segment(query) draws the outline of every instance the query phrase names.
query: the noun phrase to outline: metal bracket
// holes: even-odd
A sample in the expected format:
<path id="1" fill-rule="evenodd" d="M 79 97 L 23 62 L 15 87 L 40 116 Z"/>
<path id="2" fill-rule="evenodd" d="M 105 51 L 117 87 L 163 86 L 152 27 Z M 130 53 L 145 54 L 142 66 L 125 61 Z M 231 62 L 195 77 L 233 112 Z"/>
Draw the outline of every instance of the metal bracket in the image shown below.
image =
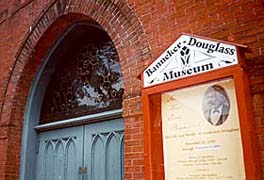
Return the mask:
<path id="1" fill-rule="evenodd" d="M 79 167 L 79 174 L 87 174 L 87 167 Z"/>

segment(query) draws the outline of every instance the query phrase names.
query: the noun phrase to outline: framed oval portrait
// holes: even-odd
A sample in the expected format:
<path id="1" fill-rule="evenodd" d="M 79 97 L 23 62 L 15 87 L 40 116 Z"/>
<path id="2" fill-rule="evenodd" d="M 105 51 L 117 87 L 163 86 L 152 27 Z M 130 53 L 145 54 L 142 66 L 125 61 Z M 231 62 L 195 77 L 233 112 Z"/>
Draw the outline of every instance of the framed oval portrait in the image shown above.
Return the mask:
<path id="1" fill-rule="evenodd" d="M 208 88 L 203 95 L 202 106 L 203 113 L 206 119 L 211 125 L 216 126 L 222 125 L 227 119 L 229 115 L 230 109 L 230 101 L 228 96 L 224 88 L 218 85 L 213 85 Z"/>

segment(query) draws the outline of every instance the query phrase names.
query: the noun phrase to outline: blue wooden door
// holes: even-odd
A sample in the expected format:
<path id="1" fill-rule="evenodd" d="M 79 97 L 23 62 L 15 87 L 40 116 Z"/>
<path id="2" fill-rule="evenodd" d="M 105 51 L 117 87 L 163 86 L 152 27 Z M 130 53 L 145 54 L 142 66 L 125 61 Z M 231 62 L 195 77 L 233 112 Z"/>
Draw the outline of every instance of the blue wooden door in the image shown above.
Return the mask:
<path id="1" fill-rule="evenodd" d="M 84 164 L 87 168 L 87 172 L 85 180 L 120 180 L 124 179 L 123 174 L 124 170 L 123 169 L 123 156 L 124 152 L 123 147 L 123 141 L 124 137 L 123 130 L 123 119 L 117 119 L 109 121 L 93 124 L 85 126 L 84 154 Z"/>
<path id="2" fill-rule="evenodd" d="M 79 166 L 81 166 L 83 161 L 82 157 L 83 151 L 83 127 L 82 126 L 78 127 L 74 127 L 44 132 L 39 134 L 39 146 L 37 154 L 37 166 L 36 179 L 39 180 L 81 180 L 81 176 L 79 174 L 78 170 Z"/>
<path id="3" fill-rule="evenodd" d="M 62 129 L 43 132 L 39 134 L 39 146 L 37 154 L 37 165 L 36 180 L 123 180 L 123 120 L 121 119 L 112 120 L 69 128 Z"/>

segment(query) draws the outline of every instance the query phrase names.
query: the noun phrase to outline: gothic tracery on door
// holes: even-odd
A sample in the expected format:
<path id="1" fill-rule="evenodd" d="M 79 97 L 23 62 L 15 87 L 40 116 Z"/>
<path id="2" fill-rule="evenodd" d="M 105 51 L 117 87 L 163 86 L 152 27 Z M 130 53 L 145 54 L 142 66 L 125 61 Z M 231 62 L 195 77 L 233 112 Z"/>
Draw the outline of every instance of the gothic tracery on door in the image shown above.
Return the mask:
<path id="1" fill-rule="evenodd" d="M 39 139 L 39 147 L 37 159 L 37 176 L 38 180 L 79 180 L 83 179 L 88 180 L 119 180 L 123 179 L 123 128 L 122 119 L 118 119 L 109 121 L 92 124 L 45 132 L 41 133 Z"/>

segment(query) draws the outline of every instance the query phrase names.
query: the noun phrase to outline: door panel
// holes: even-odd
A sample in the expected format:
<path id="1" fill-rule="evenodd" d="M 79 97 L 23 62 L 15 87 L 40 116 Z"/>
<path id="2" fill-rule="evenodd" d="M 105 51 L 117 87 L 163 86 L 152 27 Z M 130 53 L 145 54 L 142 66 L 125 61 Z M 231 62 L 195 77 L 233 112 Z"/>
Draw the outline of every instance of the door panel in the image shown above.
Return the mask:
<path id="1" fill-rule="evenodd" d="M 123 148 L 123 121 L 124 120 L 120 119 L 113 120 L 84 126 L 85 128 L 84 155 L 85 153 L 84 161 L 85 165 L 88 169 L 88 173 L 85 180 L 119 180 L 123 179 Z"/>
<path id="2" fill-rule="evenodd" d="M 105 154 L 104 151 L 104 143 L 105 139 L 103 136 L 99 135 L 95 135 L 92 140 L 91 145 L 92 143 L 91 150 L 91 155 L 92 153 L 91 160 L 92 167 L 91 170 L 92 170 L 91 172 L 93 176 L 93 179 L 102 180 L 106 179 L 105 178 L 105 174 L 100 172 L 104 172 L 105 166 L 104 168 L 104 163 L 102 159 L 104 159 Z M 96 169 L 100 169 L 100 171 L 96 171 Z"/>
<path id="3" fill-rule="evenodd" d="M 111 134 L 110 132 L 106 140 L 106 168 L 107 166 L 106 173 L 106 177 L 112 177 L 108 179 L 121 179 L 121 176 L 122 174 L 120 170 L 121 170 L 122 160 L 122 148 L 123 144 L 122 140 L 123 134 L 118 134 L 121 132 L 112 132 Z"/>
<path id="4" fill-rule="evenodd" d="M 83 128 L 81 125 L 80 127 L 76 127 L 57 130 L 45 132 L 39 134 L 39 150 L 37 156 L 37 168 L 36 179 L 39 180 L 80 180 L 80 176 L 78 170 L 80 165 L 82 165 L 83 153 Z"/>
<path id="5" fill-rule="evenodd" d="M 63 141 L 59 141 L 56 148 L 57 154 L 56 158 L 55 167 L 57 167 L 57 171 L 55 173 L 55 177 L 61 177 L 62 180 L 65 178 L 64 173 L 65 155 L 64 157 L 64 146 Z"/>

